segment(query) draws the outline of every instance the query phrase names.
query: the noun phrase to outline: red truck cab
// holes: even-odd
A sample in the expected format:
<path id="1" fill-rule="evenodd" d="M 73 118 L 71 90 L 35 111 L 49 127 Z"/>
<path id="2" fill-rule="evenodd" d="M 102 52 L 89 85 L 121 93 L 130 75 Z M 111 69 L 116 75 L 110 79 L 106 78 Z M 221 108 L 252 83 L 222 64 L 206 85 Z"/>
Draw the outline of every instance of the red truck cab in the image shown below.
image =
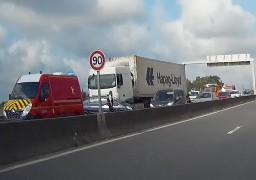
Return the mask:
<path id="1" fill-rule="evenodd" d="M 64 75 L 63 73 L 43 74 L 30 74 L 21 76 L 17 81 L 10 96 L 8 101 L 4 105 L 3 113 L 6 119 L 30 119 L 53 118 L 62 116 L 66 116 L 79 115 L 84 114 L 83 103 L 78 77 L 72 74 L 70 75 Z"/>

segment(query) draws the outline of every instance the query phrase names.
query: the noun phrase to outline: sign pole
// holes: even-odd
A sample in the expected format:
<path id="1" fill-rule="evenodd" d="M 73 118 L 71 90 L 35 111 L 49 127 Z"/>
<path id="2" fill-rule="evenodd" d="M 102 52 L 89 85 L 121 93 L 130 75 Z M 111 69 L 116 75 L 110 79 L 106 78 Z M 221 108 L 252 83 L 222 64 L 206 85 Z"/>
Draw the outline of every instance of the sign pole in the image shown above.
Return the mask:
<path id="1" fill-rule="evenodd" d="M 99 114 L 102 115 L 102 108 L 101 99 L 100 82 L 100 70 L 104 67 L 105 61 L 105 56 L 103 52 L 99 50 L 96 50 L 91 53 L 89 58 L 91 67 L 96 71 L 97 71 L 97 81 L 98 93 L 99 109 Z"/>
<path id="2" fill-rule="evenodd" d="M 102 114 L 102 107 L 101 98 L 100 83 L 100 71 L 97 71 L 97 82 L 98 92 L 99 106 L 99 113 Z"/>

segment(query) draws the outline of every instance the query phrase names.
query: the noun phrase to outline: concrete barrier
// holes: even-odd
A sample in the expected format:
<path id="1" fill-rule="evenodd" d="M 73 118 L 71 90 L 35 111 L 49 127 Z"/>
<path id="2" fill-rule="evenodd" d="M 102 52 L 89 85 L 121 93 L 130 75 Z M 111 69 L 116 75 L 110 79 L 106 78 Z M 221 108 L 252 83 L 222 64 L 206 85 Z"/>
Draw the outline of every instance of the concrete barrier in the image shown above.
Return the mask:
<path id="1" fill-rule="evenodd" d="M 91 116 L 82 116 L 70 117 L 55 119 L 34 120 L 26 121 L 8 122 L 0 124 L 0 166 L 17 161 L 26 159 L 40 155 L 48 153 L 56 152 L 65 149 L 75 147 L 79 145 L 90 143 L 104 138 L 99 133 L 97 119 L 95 114 Z"/>
<path id="2" fill-rule="evenodd" d="M 219 110 L 250 101 L 255 100 L 255 96 L 248 96 L 239 98 L 220 101 L 215 101 L 182 105 L 169 107 L 146 109 L 124 112 L 110 113 L 106 113 L 101 116 L 93 115 L 69 117 L 54 119 L 32 120 L 27 121 L 5 122 L 0 124 L 0 167 L 4 167 L 5 165 L 37 156 L 49 153 L 57 152 L 66 149 L 90 143 L 108 138 L 115 137 L 129 133 L 138 131 L 142 131 L 146 129 L 178 121 Z"/>
<path id="3" fill-rule="evenodd" d="M 106 124 L 107 128 L 112 136 L 118 136 L 122 135 L 136 131 L 140 131 L 157 126 L 163 125 L 169 123 L 175 122 L 186 119 L 213 112 L 239 104 L 255 100 L 255 96 L 247 96 L 245 97 L 236 98 L 232 99 L 211 101 L 199 103 L 194 103 L 190 104 L 173 106 L 169 107 L 165 107 L 149 109 L 138 110 L 130 112 L 108 113 L 106 115 Z"/>

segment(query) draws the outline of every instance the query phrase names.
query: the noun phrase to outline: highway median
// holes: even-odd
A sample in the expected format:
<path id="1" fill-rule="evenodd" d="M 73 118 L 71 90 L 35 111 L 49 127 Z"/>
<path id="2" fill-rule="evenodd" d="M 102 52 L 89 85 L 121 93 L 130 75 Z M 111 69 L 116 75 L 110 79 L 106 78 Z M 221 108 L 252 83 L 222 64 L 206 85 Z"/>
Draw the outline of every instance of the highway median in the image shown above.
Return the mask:
<path id="1" fill-rule="evenodd" d="M 102 115 L 88 115 L 74 116 L 52 119 L 47 119 L 19 121 L 7 121 L 0 124 L 0 168 L 2 168 L 15 163 L 51 153 L 56 153 L 65 150 L 69 150 L 76 147 L 93 143 L 107 139 L 116 137 L 131 133 L 136 132 L 179 121 L 184 120 L 204 114 L 213 112 L 255 100 L 255 96 L 243 96 L 245 97 L 234 98 L 220 101 L 220 100 L 198 103 L 193 103 L 184 105 L 180 105 L 168 107 L 154 108 L 133 111 L 110 113 L 105 113 Z"/>

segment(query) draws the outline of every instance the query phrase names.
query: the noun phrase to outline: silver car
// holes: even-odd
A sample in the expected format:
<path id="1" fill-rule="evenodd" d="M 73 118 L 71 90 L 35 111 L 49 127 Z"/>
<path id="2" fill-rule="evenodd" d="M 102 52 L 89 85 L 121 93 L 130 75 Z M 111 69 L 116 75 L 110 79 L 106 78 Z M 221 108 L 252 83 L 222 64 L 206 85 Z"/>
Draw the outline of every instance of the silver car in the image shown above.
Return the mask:
<path id="1" fill-rule="evenodd" d="M 196 98 L 195 98 L 193 102 L 195 103 L 209 101 L 218 100 L 218 98 L 211 92 L 201 92 L 203 93 L 199 93 Z"/>
<path id="2" fill-rule="evenodd" d="M 83 104 L 85 114 L 97 114 L 99 111 L 99 102 L 98 98 L 90 98 L 86 100 L 85 100 Z M 121 102 L 120 100 L 114 99 L 114 105 L 113 103 L 114 112 L 121 111 L 128 111 L 133 110 L 133 109 L 130 104 L 129 104 L 125 102 Z M 106 98 L 102 98 L 101 101 L 102 108 L 102 112 L 110 112 L 109 109 L 108 103 Z"/>

